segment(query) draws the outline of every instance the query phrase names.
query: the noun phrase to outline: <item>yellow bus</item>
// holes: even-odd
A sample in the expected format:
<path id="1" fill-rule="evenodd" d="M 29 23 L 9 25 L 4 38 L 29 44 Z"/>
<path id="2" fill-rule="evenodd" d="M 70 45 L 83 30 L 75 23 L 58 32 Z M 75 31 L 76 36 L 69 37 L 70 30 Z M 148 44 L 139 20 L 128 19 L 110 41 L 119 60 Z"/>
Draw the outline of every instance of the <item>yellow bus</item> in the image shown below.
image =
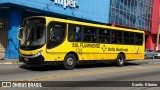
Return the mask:
<path id="1" fill-rule="evenodd" d="M 126 61 L 133 60 L 143 60 L 144 58 L 144 46 L 145 42 L 144 35 L 144 31 L 115 27 L 105 25 L 89 23 L 71 20 L 56 18 L 52 17 L 38 16 L 33 16 L 35 17 L 30 17 L 25 19 L 23 22 L 23 26 L 19 29 L 19 33 L 17 38 L 20 40 L 19 51 L 19 61 L 23 62 L 27 64 L 36 64 L 40 65 L 51 64 L 59 63 L 63 65 L 65 69 L 70 70 L 75 68 L 76 64 L 87 61 L 92 62 L 107 61 L 111 61 L 115 62 L 118 66 L 122 66 L 124 65 Z"/>

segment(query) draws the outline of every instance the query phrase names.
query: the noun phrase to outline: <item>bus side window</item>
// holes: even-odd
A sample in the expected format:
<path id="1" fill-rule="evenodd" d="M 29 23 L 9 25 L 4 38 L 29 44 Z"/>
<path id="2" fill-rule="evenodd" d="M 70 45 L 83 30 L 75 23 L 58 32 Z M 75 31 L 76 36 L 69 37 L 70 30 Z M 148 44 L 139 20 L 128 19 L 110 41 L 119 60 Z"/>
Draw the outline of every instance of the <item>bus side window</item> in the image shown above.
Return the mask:
<path id="1" fill-rule="evenodd" d="M 143 43 L 143 34 L 141 33 L 135 33 L 135 39 L 134 37 L 135 43 L 135 45 L 142 45 Z"/>
<path id="2" fill-rule="evenodd" d="M 57 46 L 61 44 L 64 40 L 65 39 L 66 25 L 65 23 L 55 22 L 50 22 L 48 28 L 48 36 L 49 34 L 48 39 L 48 43 L 47 47 L 50 48 L 56 47 Z M 49 32 L 52 30 L 53 33 Z M 49 38 L 52 37 L 53 36 L 53 38 Z"/>
<path id="3" fill-rule="evenodd" d="M 85 42 L 89 42 L 89 43 L 93 42 L 97 42 L 97 31 L 98 29 L 97 28 L 84 26 L 83 33 L 83 41 Z"/>
<path id="4" fill-rule="evenodd" d="M 69 41 L 75 41 L 75 33 L 69 33 L 68 38 Z"/>
<path id="5" fill-rule="evenodd" d="M 69 24 L 68 35 L 69 33 L 68 38 L 68 40 L 71 41 L 81 41 L 82 32 L 81 28 L 82 30 L 81 26 L 72 24 Z"/>
<path id="6" fill-rule="evenodd" d="M 115 31 L 117 30 L 114 31 L 113 29 L 112 34 L 112 43 L 121 44 L 122 44 L 122 31 L 117 31 L 119 30 Z"/>
<path id="7" fill-rule="evenodd" d="M 133 32 L 125 31 L 124 32 L 124 37 L 123 35 L 124 43 L 125 44 L 130 45 L 134 45 L 134 33 Z"/>
<path id="8" fill-rule="evenodd" d="M 99 29 L 99 35 L 98 33 L 99 37 L 99 42 L 102 43 L 110 43 L 110 30 L 106 29 Z"/>

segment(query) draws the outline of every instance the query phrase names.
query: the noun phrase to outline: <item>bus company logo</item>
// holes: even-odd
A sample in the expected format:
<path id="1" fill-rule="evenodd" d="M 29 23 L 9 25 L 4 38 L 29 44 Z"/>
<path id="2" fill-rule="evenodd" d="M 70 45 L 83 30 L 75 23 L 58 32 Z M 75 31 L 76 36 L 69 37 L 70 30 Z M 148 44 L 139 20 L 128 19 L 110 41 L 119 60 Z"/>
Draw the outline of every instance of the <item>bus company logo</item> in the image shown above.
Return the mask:
<path id="1" fill-rule="evenodd" d="M 50 0 L 53 1 L 55 4 L 62 5 L 64 9 L 68 7 L 77 8 L 78 8 L 77 3 L 75 0 Z"/>
<path id="2" fill-rule="evenodd" d="M 12 87 L 11 84 L 12 86 L 11 82 L 2 82 L 2 87 Z"/>
<path id="3" fill-rule="evenodd" d="M 107 48 L 106 47 L 104 44 L 102 47 L 103 52 L 105 52 Z"/>
<path id="4" fill-rule="evenodd" d="M 136 51 L 137 55 L 140 51 L 140 48 L 139 47 Z"/>
<path id="5" fill-rule="evenodd" d="M 137 48 L 133 48 L 135 49 L 131 51 L 134 51 L 136 54 L 137 56 L 140 52 L 140 48 L 139 47 Z"/>

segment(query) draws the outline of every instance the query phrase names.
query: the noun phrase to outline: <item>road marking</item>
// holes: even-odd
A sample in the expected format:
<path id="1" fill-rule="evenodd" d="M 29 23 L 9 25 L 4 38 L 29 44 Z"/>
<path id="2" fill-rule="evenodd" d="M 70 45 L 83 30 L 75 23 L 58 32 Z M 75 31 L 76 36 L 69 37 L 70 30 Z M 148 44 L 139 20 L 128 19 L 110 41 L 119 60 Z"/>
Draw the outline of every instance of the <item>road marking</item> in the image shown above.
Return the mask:
<path id="1" fill-rule="evenodd" d="M 160 62 L 149 62 L 149 64 L 160 64 Z"/>
<path id="2" fill-rule="evenodd" d="M 139 68 L 144 68 L 141 66 L 130 66 L 134 68 L 134 67 Z"/>
<path id="3" fill-rule="evenodd" d="M 75 73 L 68 74 L 58 75 L 52 75 L 37 77 L 31 78 L 23 80 L 18 80 L 21 81 L 37 81 L 50 80 L 63 78 L 72 77 L 83 76 L 92 75 L 103 74 L 108 73 L 121 72 L 132 71 L 139 70 L 152 69 L 156 68 L 160 68 L 160 66 L 149 66 L 145 67 L 135 66 L 133 68 L 133 66 L 130 68 L 119 68 L 107 70 L 103 69 L 99 70 L 86 71 Z"/>

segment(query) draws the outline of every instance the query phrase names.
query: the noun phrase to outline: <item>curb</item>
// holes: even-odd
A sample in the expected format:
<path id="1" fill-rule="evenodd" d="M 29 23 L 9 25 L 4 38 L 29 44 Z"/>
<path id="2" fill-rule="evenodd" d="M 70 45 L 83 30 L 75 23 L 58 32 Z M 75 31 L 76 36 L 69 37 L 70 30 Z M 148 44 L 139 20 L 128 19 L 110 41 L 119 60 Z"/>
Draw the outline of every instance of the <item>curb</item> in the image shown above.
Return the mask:
<path id="1" fill-rule="evenodd" d="M 0 63 L 1 65 L 4 64 L 8 64 L 6 65 L 11 64 L 22 64 L 24 63 L 17 61 L 19 60 L 10 60 L 0 59 Z"/>
<path id="2" fill-rule="evenodd" d="M 21 63 L 17 62 L 0 62 L 0 65 L 4 65 L 4 64 L 8 65 L 11 64 L 24 64 L 20 62 Z"/>

